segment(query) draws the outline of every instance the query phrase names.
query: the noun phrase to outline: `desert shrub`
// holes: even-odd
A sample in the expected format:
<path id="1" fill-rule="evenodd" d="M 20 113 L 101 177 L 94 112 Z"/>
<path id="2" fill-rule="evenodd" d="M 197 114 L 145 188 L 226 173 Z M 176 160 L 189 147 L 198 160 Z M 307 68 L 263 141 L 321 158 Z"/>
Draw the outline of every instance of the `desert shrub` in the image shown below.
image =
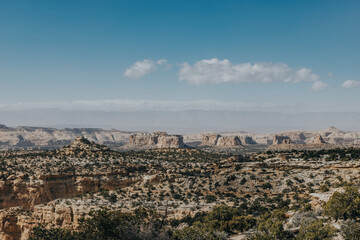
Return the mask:
<path id="1" fill-rule="evenodd" d="M 353 187 L 346 187 L 344 193 L 335 192 L 330 198 L 329 201 L 325 204 L 324 209 L 326 215 L 335 219 L 336 221 L 341 218 L 341 219 L 345 219 L 345 220 L 349 218 L 354 219 L 360 214 L 360 194 L 357 188 Z"/>
<path id="2" fill-rule="evenodd" d="M 254 235 L 250 237 L 250 239 L 259 240 L 279 240 L 292 239 L 293 235 L 289 232 L 284 230 L 283 225 L 285 221 L 286 218 L 284 209 L 278 209 L 270 213 L 265 214 L 262 216 L 260 218 L 257 231 Z"/>
<path id="3" fill-rule="evenodd" d="M 172 236 L 174 240 L 223 240 L 227 239 L 227 235 L 223 233 L 218 232 L 208 228 L 208 227 L 203 224 L 196 222 L 194 225 L 183 228 L 175 231 Z"/>
<path id="4" fill-rule="evenodd" d="M 360 223 L 356 222 L 353 220 L 346 220 L 341 227 L 342 233 L 343 236 L 345 240 L 356 240 L 360 239 Z"/>
<path id="5" fill-rule="evenodd" d="M 319 189 L 321 192 L 325 192 L 329 191 L 329 190 L 328 186 L 324 185 L 321 185 Z"/>
<path id="6" fill-rule="evenodd" d="M 206 195 L 206 197 L 205 198 L 207 203 L 211 203 L 216 201 L 217 199 L 217 197 L 213 195 Z"/>
<path id="7" fill-rule="evenodd" d="M 303 224 L 300 229 L 299 233 L 296 239 L 303 240 L 324 240 L 331 239 L 337 230 L 332 226 L 328 224 L 323 224 L 325 223 L 321 220 L 316 220 L 307 224 Z"/>
<path id="8" fill-rule="evenodd" d="M 189 219 L 186 222 L 190 225 L 181 229 L 175 230 L 173 234 L 174 239 L 178 240 L 193 239 L 226 239 L 227 235 L 248 230 L 252 228 L 256 225 L 256 219 L 250 216 L 243 216 L 242 213 L 244 212 L 236 208 L 222 205 L 216 207 L 210 212 L 196 217 L 196 221 Z"/>
<path id="9" fill-rule="evenodd" d="M 76 239 L 74 235 L 71 231 L 59 228 L 46 229 L 44 225 L 40 225 L 35 227 L 32 229 L 32 232 L 29 238 L 29 240 L 71 240 Z"/>
<path id="10" fill-rule="evenodd" d="M 76 231 L 70 231 L 65 229 L 55 228 L 50 228 L 48 229 L 41 225 L 33 228 L 30 238 L 32 240 L 50 240 L 54 239 L 61 240 L 85 240 L 89 239 L 98 240 L 111 240 L 115 239 L 130 240 L 165 239 L 170 239 L 168 232 L 163 227 L 164 221 L 154 213 L 141 208 L 135 210 L 135 214 L 128 214 L 115 211 L 100 210 L 100 211 L 90 213 L 90 218 L 84 219 L 84 218 L 79 221 L 79 229 Z"/>

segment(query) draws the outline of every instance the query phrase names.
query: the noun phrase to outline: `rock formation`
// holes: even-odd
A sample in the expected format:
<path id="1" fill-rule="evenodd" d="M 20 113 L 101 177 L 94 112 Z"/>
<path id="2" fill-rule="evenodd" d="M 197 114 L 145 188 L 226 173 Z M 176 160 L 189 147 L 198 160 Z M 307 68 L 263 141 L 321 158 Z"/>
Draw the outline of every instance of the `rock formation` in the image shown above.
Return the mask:
<path id="1" fill-rule="evenodd" d="M 222 136 L 218 134 L 206 134 L 208 135 L 204 135 L 202 141 L 201 145 L 204 146 L 210 146 L 223 148 L 240 147 L 242 146 L 242 143 L 239 137 L 237 136 Z"/>
<path id="2" fill-rule="evenodd" d="M 69 145 L 64 147 L 56 151 L 61 155 L 73 155 L 80 152 L 84 152 L 88 151 L 89 152 L 103 151 L 107 151 L 111 150 L 107 147 L 88 140 L 84 137 L 83 136 L 79 136 Z"/>
<path id="3" fill-rule="evenodd" d="M 315 141 L 314 139 L 313 144 L 326 144 L 326 143 L 322 137 L 323 136 L 319 135 L 317 137 L 316 135 Z"/>
<path id="4" fill-rule="evenodd" d="M 257 144 L 257 142 L 253 140 L 253 138 L 249 136 L 241 136 L 240 139 L 242 144 L 244 145 L 248 145 Z"/>
<path id="5" fill-rule="evenodd" d="M 293 144 L 292 139 L 291 141 L 290 137 L 281 135 L 275 135 L 273 138 L 273 145 L 289 144 Z"/>
<path id="6" fill-rule="evenodd" d="M 242 146 L 240 138 L 236 136 L 222 136 L 218 138 L 216 145 L 218 147 L 235 147 Z"/>
<path id="7" fill-rule="evenodd" d="M 180 135 L 169 135 L 165 132 L 154 132 L 153 134 L 147 133 L 138 133 L 130 135 L 128 147 L 131 148 L 180 148 L 185 147 L 185 146 L 183 142 L 183 137 Z"/>
<path id="8" fill-rule="evenodd" d="M 216 146 L 217 142 L 221 135 L 217 134 L 204 134 L 202 138 L 202 140 L 201 145 L 204 146 Z"/>

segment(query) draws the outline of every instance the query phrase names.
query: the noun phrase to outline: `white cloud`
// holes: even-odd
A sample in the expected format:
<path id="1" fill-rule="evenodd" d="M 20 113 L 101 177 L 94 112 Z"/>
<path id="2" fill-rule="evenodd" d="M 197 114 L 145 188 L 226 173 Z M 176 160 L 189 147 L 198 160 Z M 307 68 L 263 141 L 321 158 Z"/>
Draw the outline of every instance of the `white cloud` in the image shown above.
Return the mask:
<path id="1" fill-rule="evenodd" d="M 302 68 L 298 70 L 294 70 L 284 63 L 278 63 L 274 64 L 270 63 L 259 63 L 253 64 L 249 63 L 233 64 L 228 59 L 221 60 L 214 58 L 209 60 L 205 59 L 197 62 L 192 66 L 187 63 L 183 63 L 180 68 L 179 75 L 179 79 L 182 81 L 187 81 L 188 83 L 197 85 L 204 84 L 211 84 L 233 82 L 233 83 L 252 82 L 273 82 L 277 81 L 284 82 L 290 82 L 295 83 L 305 81 L 313 82 L 318 81 L 319 77 L 313 73 L 311 69 L 306 68 Z"/>
<path id="2" fill-rule="evenodd" d="M 165 59 L 161 59 L 157 61 L 158 66 L 159 65 L 167 63 L 167 60 Z"/>
<path id="3" fill-rule="evenodd" d="M 352 80 L 345 80 L 347 81 L 343 82 L 342 87 L 345 88 L 353 88 L 360 87 L 360 81 Z"/>
<path id="4" fill-rule="evenodd" d="M 324 90 L 327 86 L 328 88 L 328 84 L 325 83 L 321 81 L 316 81 L 312 84 L 311 89 L 313 91 L 319 91 Z"/>
<path id="5" fill-rule="evenodd" d="M 125 76 L 129 78 L 137 79 L 146 75 L 156 70 L 157 69 L 157 65 L 161 65 L 167 63 L 167 60 L 165 59 L 161 59 L 155 62 L 155 61 L 147 59 L 143 59 L 145 60 L 135 62 L 134 64 L 127 69 L 125 70 L 124 75 Z"/>

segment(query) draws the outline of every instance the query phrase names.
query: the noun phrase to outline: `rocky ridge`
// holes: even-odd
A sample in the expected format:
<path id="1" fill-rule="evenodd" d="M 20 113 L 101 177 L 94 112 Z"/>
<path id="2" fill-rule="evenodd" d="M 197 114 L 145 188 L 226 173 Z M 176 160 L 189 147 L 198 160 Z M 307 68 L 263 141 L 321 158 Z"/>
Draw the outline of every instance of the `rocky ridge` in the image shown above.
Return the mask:
<path id="1" fill-rule="evenodd" d="M 245 148 L 250 148 L 257 143 L 259 147 L 265 147 L 273 144 L 275 135 L 289 137 L 294 145 L 300 145 L 325 144 L 316 139 L 319 135 L 327 144 L 334 145 L 356 145 L 360 144 L 360 132 L 345 132 L 333 127 L 318 131 L 289 131 L 272 134 L 250 133 L 240 132 L 218 133 L 202 133 L 179 135 L 174 135 L 158 132 L 158 134 L 126 132 L 113 129 L 107 130 L 96 128 L 66 128 L 62 129 L 33 127 L 19 127 L 13 128 L 0 124 L 0 149 L 57 149 L 69 144 L 76 138 L 83 135 L 85 138 L 107 146 L 113 149 L 121 149 L 125 150 L 133 148 L 134 149 L 153 148 L 182 147 L 185 145 L 193 147 L 201 146 L 225 148 L 235 147 L 240 149 L 242 144 Z"/>
<path id="2" fill-rule="evenodd" d="M 132 132 L 119 131 L 114 129 L 110 130 L 106 130 L 98 128 L 66 128 L 62 129 L 35 127 L 17 127 L 13 128 L 2 125 L 0 127 L 0 149 L 17 148 L 23 149 L 30 148 L 37 148 L 50 149 L 59 148 L 69 144 L 76 138 L 80 136 L 83 136 L 91 141 L 95 141 L 101 144 L 105 144 L 109 146 L 121 146 L 127 143 L 129 137 Z"/>

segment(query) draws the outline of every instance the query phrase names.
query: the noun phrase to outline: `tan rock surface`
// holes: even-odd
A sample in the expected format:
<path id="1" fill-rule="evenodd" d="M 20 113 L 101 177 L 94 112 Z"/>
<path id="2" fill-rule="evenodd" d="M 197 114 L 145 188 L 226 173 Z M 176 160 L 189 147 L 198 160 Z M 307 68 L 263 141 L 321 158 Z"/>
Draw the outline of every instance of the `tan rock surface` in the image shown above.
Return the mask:
<path id="1" fill-rule="evenodd" d="M 185 146 L 183 142 L 183 137 L 180 135 L 170 135 L 165 132 L 154 132 L 153 134 L 147 133 L 138 133 L 130 135 L 129 142 L 127 146 L 129 148 L 180 148 L 185 147 Z"/>
<path id="2" fill-rule="evenodd" d="M 241 147 L 242 147 L 242 143 L 239 137 L 237 136 L 230 135 L 228 136 L 222 136 L 218 134 L 214 134 L 212 133 L 210 134 L 204 134 L 203 136 L 201 145 L 204 146 L 209 146 L 222 148 Z"/>
<path id="3" fill-rule="evenodd" d="M 289 144 L 293 144 L 292 139 L 291 141 L 290 137 L 282 135 L 275 135 L 273 138 L 273 145 Z"/>
<path id="4" fill-rule="evenodd" d="M 326 143 L 322 137 L 323 136 L 319 135 L 317 137 L 316 135 L 315 141 L 314 139 L 313 144 L 326 144 Z"/>

